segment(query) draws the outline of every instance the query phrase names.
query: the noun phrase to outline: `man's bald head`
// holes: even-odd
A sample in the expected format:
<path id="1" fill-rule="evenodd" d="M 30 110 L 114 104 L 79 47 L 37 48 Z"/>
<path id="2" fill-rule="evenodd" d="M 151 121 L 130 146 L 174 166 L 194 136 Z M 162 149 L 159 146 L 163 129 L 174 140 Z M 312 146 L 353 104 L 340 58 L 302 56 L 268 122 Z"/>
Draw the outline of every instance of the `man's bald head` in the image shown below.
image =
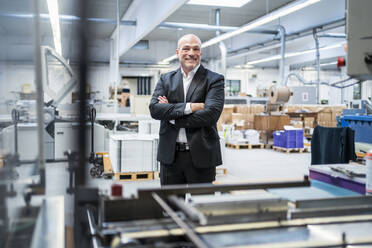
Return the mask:
<path id="1" fill-rule="evenodd" d="M 201 48 L 201 41 L 199 37 L 193 34 L 187 34 L 183 36 L 178 40 L 178 48 L 179 50 L 181 45 L 182 47 L 182 44 L 188 41 L 195 40 L 199 45 Z"/>

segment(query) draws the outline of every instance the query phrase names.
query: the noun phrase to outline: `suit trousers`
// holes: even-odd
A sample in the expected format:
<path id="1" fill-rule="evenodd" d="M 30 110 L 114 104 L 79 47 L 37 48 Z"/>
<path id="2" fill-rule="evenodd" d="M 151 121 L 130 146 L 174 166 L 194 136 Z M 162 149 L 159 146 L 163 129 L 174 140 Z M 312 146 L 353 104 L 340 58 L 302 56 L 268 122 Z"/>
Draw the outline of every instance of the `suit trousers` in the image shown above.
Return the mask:
<path id="1" fill-rule="evenodd" d="M 206 183 L 212 183 L 215 179 L 216 174 L 216 170 L 214 166 L 207 168 L 195 168 L 192 162 L 190 150 L 186 150 L 184 151 L 175 151 L 175 158 L 173 164 L 165 164 L 161 163 L 160 174 L 161 185 L 187 184 Z"/>

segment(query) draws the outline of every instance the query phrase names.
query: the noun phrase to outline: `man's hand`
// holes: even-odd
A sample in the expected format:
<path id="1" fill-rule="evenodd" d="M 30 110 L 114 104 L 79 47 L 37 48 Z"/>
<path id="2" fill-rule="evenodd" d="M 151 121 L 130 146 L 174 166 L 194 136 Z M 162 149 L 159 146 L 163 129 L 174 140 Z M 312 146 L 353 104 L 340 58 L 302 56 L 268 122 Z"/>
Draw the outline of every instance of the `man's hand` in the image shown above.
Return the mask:
<path id="1" fill-rule="evenodd" d="M 191 103 L 190 105 L 192 112 L 196 112 L 196 111 L 204 109 L 204 103 Z"/>
<path id="2" fill-rule="evenodd" d="M 166 97 L 164 96 L 160 96 L 156 99 L 158 99 L 159 103 L 168 103 L 168 101 Z"/>

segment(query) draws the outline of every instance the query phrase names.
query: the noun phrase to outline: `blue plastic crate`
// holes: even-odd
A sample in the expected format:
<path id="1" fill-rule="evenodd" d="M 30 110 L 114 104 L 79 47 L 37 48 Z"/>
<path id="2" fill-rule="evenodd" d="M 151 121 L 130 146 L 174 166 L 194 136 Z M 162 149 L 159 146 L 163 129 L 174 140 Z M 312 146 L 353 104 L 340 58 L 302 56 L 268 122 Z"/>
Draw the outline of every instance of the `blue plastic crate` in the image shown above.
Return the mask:
<path id="1" fill-rule="evenodd" d="M 286 148 L 296 148 L 296 130 L 285 130 L 283 133 L 282 142 L 281 147 Z"/>
<path id="2" fill-rule="evenodd" d="M 296 130 L 296 148 L 304 148 L 304 144 L 303 140 L 304 138 L 304 134 L 303 129 L 298 129 L 300 130 Z"/>
<path id="3" fill-rule="evenodd" d="M 279 147 L 281 142 L 281 133 L 283 132 L 279 131 L 275 131 L 274 133 L 273 131 L 273 145 Z"/>

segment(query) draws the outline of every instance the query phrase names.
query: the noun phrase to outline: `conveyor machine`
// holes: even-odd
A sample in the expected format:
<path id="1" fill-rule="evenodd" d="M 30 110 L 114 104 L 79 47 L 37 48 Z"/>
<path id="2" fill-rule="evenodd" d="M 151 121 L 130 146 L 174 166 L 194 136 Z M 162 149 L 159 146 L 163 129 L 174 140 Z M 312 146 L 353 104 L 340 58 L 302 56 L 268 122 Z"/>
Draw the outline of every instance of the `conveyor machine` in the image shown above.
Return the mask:
<path id="1" fill-rule="evenodd" d="M 358 195 L 349 195 L 342 197 L 329 196 L 324 198 L 314 186 L 311 186 L 306 176 L 303 181 L 294 181 L 266 183 L 223 185 L 202 184 L 185 187 L 185 185 L 139 190 L 137 197 L 129 198 L 106 196 L 101 196 L 98 208 L 90 207 L 86 210 L 91 236 L 91 240 L 94 247 L 247 247 L 349 247 L 349 245 L 372 245 L 372 198 Z M 295 199 L 281 194 L 293 190 L 308 195 L 311 190 L 321 198 L 307 197 L 299 197 Z M 186 202 L 184 196 L 191 192 L 191 198 L 186 196 Z M 99 209 L 98 216 L 94 214 L 96 209 Z"/>

